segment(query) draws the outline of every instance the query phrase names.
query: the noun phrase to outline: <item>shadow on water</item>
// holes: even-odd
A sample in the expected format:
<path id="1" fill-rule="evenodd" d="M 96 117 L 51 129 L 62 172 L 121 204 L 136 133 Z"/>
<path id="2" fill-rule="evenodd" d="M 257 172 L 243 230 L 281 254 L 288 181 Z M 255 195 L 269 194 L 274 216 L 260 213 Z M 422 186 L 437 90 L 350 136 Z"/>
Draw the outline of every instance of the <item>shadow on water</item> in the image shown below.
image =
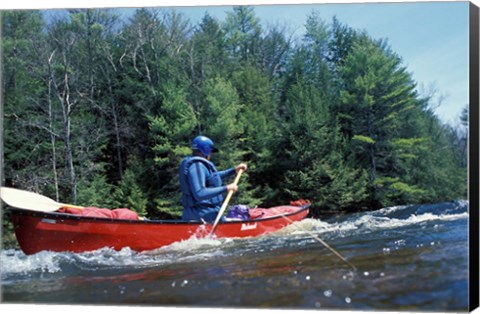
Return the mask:
<path id="1" fill-rule="evenodd" d="M 2 252 L 2 279 L 3 301 L 10 303 L 180 305 L 262 308 L 388 310 L 465 311 L 468 306 L 468 202 L 422 206 L 404 206 L 348 215 L 335 220 L 322 221 L 315 219 L 308 219 L 274 234 L 251 239 L 192 239 L 150 252 L 137 253 L 127 249 L 117 252 L 107 248 L 82 254 L 43 252 L 30 256 L 14 250 Z M 317 235 L 330 244 L 359 269 L 354 271 L 301 229 Z"/>

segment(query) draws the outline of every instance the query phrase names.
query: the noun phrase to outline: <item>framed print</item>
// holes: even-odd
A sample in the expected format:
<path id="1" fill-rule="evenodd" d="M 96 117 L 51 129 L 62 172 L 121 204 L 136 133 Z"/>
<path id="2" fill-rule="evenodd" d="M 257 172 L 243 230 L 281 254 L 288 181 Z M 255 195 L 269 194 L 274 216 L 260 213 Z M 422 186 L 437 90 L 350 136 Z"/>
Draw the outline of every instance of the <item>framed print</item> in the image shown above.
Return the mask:
<path id="1" fill-rule="evenodd" d="M 225 309 L 414 312 L 464 312 L 478 309 L 479 187 L 479 5 L 469 1 L 402 2 L 173 2 L 166 4 L 146 1 L 139 2 L 34 4 L 1 4 L 1 135 L 1 185 L 2 213 L 1 298 L 2 306 L 57 305 L 119 306 L 119 311 L 191 308 L 202 311 Z"/>

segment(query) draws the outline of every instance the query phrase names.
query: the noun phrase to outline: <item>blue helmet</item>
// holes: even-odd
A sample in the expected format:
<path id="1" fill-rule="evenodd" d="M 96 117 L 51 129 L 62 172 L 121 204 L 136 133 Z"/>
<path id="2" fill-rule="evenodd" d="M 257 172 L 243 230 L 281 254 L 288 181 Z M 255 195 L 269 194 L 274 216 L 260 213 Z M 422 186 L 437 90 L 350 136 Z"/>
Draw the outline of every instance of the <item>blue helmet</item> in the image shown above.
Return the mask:
<path id="1" fill-rule="evenodd" d="M 214 147 L 214 142 L 209 138 L 205 136 L 198 136 L 193 140 L 192 145 L 192 150 L 196 150 L 200 151 L 203 155 L 207 156 L 211 154 L 211 152 L 218 152 L 218 149 Z"/>

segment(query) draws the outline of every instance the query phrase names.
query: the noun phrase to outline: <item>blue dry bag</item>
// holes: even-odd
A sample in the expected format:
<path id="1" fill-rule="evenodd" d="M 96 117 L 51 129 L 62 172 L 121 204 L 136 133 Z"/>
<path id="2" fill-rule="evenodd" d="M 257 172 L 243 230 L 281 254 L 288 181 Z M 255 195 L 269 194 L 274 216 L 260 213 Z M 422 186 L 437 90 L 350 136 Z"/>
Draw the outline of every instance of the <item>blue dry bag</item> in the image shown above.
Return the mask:
<path id="1" fill-rule="evenodd" d="M 250 209 L 248 205 L 234 205 L 232 206 L 231 206 L 226 216 L 228 218 L 243 220 L 247 220 L 251 219 L 249 211 Z"/>

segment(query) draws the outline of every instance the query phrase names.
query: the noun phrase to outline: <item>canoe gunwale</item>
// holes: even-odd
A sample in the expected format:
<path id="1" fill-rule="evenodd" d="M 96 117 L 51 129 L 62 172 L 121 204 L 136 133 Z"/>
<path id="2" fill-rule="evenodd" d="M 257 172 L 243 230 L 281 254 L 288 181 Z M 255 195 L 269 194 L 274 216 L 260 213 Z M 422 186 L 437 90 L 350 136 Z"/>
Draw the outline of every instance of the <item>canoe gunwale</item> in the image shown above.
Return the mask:
<path id="1" fill-rule="evenodd" d="M 92 222 L 96 221 L 104 223 L 140 224 L 152 224 L 159 225 L 163 224 L 172 225 L 203 225 L 206 223 L 199 221 L 171 220 L 135 220 L 119 219 L 99 217 L 93 217 L 83 216 L 65 213 L 53 212 L 44 212 L 15 208 L 11 207 L 10 211 L 16 215 L 29 216 L 50 219 Z M 277 219 L 283 217 L 287 217 L 292 216 L 309 209 L 310 204 L 299 206 L 292 206 L 295 207 L 299 207 L 297 211 L 292 212 L 285 214 L 281 214 L 270 216 L 263 218 L 261 217 L 256 219 L 242 220 L 235 220 L 220 222 L 219 225 L 239 224 L 240 223 L 244 224 L 254 222 L 260 222 Z"/>

